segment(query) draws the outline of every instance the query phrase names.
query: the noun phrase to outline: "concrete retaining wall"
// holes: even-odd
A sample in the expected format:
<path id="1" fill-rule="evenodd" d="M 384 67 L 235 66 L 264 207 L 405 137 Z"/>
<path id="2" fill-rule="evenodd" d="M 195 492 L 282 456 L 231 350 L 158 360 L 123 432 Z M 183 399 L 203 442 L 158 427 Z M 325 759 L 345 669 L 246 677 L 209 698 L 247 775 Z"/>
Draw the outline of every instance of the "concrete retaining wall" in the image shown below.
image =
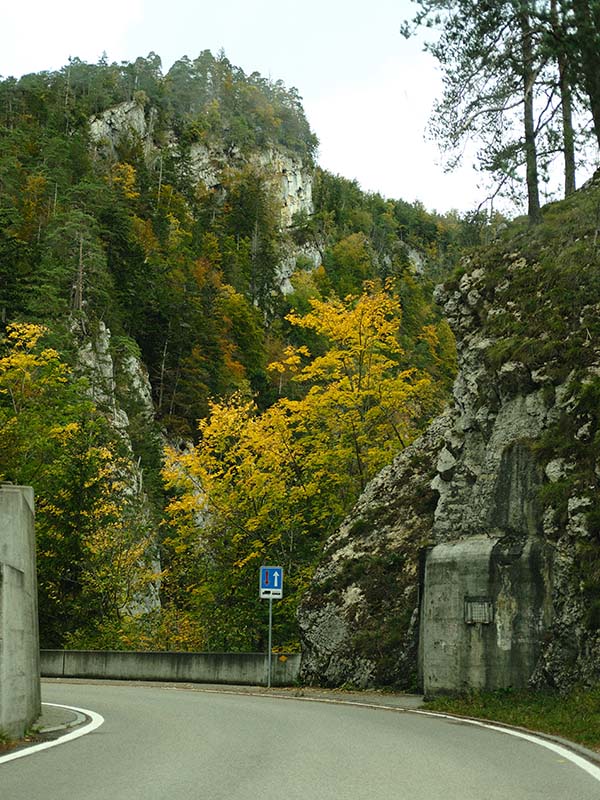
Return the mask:
<path id="1" fill-rule="evenodd" d="M 78 651 L 42 650 L 41 655 L 41 673 L 43 677 L 72 677 L 131 680 L 177 681 L 222 684 L 259 685 L 266 683 L 266 655 L 258 653 L 204 653 L 105 651 Z M 300 653 L 272 655 L 272 686 L 293 686 L 299 675 Z"/>
<path id="2" fill-rule="evenodd" d="M 34 518 L 34 497 L 32 488 L 7 485 L 1 485 L 0 490 L 0 729 L 12 737 L 20 737 L 41 714 L 40 693 L 39 646 Z"/>

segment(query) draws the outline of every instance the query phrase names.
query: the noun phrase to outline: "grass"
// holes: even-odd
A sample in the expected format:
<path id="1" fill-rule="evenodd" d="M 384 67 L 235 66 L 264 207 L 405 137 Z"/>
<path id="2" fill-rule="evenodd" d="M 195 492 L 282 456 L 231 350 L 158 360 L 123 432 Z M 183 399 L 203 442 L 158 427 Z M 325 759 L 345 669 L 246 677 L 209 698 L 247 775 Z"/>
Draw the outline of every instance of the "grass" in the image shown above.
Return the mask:
<path id="1" fill-rule="evenodd" d="M 555 735 L 580 744 L 590 749 L 600 753 L 600 685 L 592 689 L 577 688 L 566 695 L 522 690 L 504 690 L 492 692 L 473 693 L 462 697 L 437 697 L 426 702 L 425 707 L 430 710 L 450 713 L 507 723 L 534 731 Z"/>
<path id="2" fill-rule="evenodd" d="M 3 729 L 0 729 L 0 754 L 6 751 L 11 749 L 15 746 L 15 742 L 7 735 Z"/>
<path id="3" fill-rule="evenodd" d="M 37 729 L 33 728 L 33 729 L 26 731 L 22 738 L 14 739 L 9 736 L 3 729 L 0 729 L 0 755 L 4 754 L 15 749 L 40 741 Z"/>

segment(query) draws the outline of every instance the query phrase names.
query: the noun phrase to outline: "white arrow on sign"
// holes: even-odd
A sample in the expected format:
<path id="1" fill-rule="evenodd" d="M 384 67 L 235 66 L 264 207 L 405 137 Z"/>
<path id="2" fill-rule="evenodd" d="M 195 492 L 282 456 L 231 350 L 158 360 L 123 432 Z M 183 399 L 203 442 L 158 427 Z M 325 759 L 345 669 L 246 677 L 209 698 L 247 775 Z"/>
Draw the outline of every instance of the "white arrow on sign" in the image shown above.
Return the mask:
<path id="1" fill-rule="evenodd" d="M 281 599 L 283 595 L 283 567 L 278 567 L 263 566 L 260 568 L 259 589 L 259 595 L 261 599 Z"/>

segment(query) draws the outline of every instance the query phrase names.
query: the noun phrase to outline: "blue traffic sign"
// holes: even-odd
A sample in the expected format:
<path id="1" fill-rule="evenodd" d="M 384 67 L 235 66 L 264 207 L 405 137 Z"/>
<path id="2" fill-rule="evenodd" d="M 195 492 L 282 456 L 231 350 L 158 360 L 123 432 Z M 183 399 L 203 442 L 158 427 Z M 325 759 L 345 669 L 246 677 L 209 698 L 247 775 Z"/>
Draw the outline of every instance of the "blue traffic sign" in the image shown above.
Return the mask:
<path id="1" fill-rule="evenodd" d="M 261 566 L 260 570 L 259 587 L 260 599 L 271 598 L 280 599 L 283 595 L 283 568 L 279 566 Z"/>

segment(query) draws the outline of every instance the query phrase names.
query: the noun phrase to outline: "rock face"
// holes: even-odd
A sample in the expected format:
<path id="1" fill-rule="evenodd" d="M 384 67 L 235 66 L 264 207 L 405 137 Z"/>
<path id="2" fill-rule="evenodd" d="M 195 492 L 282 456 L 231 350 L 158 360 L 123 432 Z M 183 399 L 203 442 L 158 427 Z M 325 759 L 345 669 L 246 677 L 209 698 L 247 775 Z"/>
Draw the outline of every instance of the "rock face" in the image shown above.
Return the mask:
<path id="1" fill-rule="evenodd" d="M 223 182 L 222 176 L 226 169 L 238 169 L 246 165 L 254 166 L 270 176 L 273 192 L 281 208 L 281 226 L 285 228 L 291 226 L 293 216 L 298 212 L 312 213 L 313 170 L 305 165 L 301 159 L 274 147 L 243 154 L 238 148 L 227 148 L 221 143 L 206 144 L 194 141 L 181 153 L 174 134 L 170 135 L 166 146 L 191 179 L 209 189 L 219 188 Z M 90 121 L 91 139 L 110 154 L 114 154 L 117 145 L 127 137 L 135 137 L 143 142 L 147 162 L 155 168 L 161 154 L 158 146 L 153 140 L 155 113 L 152 109 L 147 110 L 134 100 L 122 103 L 103 112 Z"/>
<path id="2" fill-rule="evenodd" d="M 114 151 L 116 144 L 120 142 L 125 135 L 135 134 L 142 139 L 146 139 L 148 134 L 148 126 L 143 106 L 135 101 L 127 101 L 105 111 L 93 118 L 90 123 L 90 134 L 94 141 Z"/>
<path id="3" fill-rule="evenodd" d="M 590 308 L 597 308 L 599 290 L 592 276 L 587 291 L 571 293 L 572 280 L 558 254 L 570 243 L 560 221 L 538 232 L 539 241 L 522 237 L 516 242 L 498 243 L 466 265 L 464 275 L 436 291 L 457 339 L 459 366 L 451 404 L 446 413 L 369 486 L 348 519 L 329 543 L 299 613 L 304 649 L 301 674 L 306 682 L 363 685 L 388 683 L 407 688 L 419 684 L 428 691 L 538 684 L 562 688 L 600 678 L 600 540 L 600 515 L 594 510 L 600 472 L 598 457 L 600 362 L 598 330 L 592 326 Z M 587 286 L 589 271 L 598 270 L 598 255 L 589 243 L 589 261 L 578 264 L 577 279 Z M 561 332 L 553 341 L 553 325 Z M 585 192 L 579 202 L 591 202 Z"/>
<path id="4" fill-rule="evenodd" d="M 85 333 L 78 332 L 79 345 L 78 350 L 79 370 L 88 381 L 90 398 L 106 417 L 122 441 L 129 456 L 127 469 L 121 477 L 124 486 L 123 491 L 128 498 L 135 501 L 141 515 L 150 528 L 153 512 L 145 491 L 143 471 L 138 460 L 135 456 L 132 441 L 132 428 L 146 430 L 149 436 L 154 418 L 154 407 L 148 374 L 138 356 L 131 352 L 122 352 L 117 358 L 111 345 L 111 332 L 101 320 L 92 334 L 85 325 Z M 148 612 L 160 606 L 159 585 L 151 583 L 145 595 L 134 597 L 126 610 L 129 614 Z M 161 573 L 157 541 L 144 556 L 152 563 L 155 574 Z"/>
<path id="5" fill-rule="evenodd" d="M 293 157 L 273 148 L 269 148 L 267 151 L 258 153 L 256 159 L 261 166 L 273 175 L 276 194 L 281 198 L 281 219 L 283 227 L 290 227 L 294 214 L 302 212 L 310 215 L 313 211 L 312 195 L 313 181 L 312 171 L 306 168 L 301 159 Z"/>
<path id="6" fill-rule="evenodd" d="M 312 195 L 313 179 L 312 172 L 301 160 L 273 147 L 244 155 L 236 148 L 225 149 L 221 146 L 192 143 L 186 158 L 187 166 L 192 180 L 201 183 L 208 189 L 215 189 L 221 186 L 223 173 L 226 169 L 237 168 L 249 164 L 270 176 L 273 194 L 281 208 L 281 225 L 285 228 L 291 225 L 294 214 L 301 212 L 309 214 L 313 212 Z"/>
<path id="7" fill-rule="evenodd" d="M 116 359 L 111 344 L 111 332 L 102 321 L 99 321 L 93 334 L 87 334 L 81 339 L 78 354 L 79 367 L 89 382 L 91 398 L 109 417 L 113 426 L 123 435 L 127 435 L 130 420 L 128 415 L 119 402 L 119 397 L 125 393 L 129 404 L 142 419 L 150 422 L 154 417 L 154 407 L 151 387 L 147 371 L 138 356 L 130 352 L 120 353 Z"/>
<path id="8" fill-rule="evenodd" d="M 308 593 L 298 614 L 303 642 L 301 677 L 304 681 L 332 685 L 348 683 L 361 687 L 376 684 L 414 685 L 417 679 L 419 551 L 430 543 L 437 493 L 431 486 L 436 470 L 436 454 L 440 450 L 449 431 L 450 417 L 446 414 L 436 420 L 422 437 L 404 451 L 370 483 L 352 513 L 329 541 Z"/>
<path id="9" fill-rule="evenodd" d="M 312 196 L 314 170 L 298 157 L 275 147 L 243 153 L 236 147 L 227 147 L 221 142 L 216 141 L 209 144 L 194 142 L 182 148 L 174 133 L 167 134 L 165 148 L 191 184 L 201 185 L 208 190 L 221 191 L 225 172 L 239 170 L 249 166 L 267 176 L 271 194 L 280 210 L 280 224 L 283 231 L 291 227 L 295 213 L 311 215 L 314 210 Z M 114 158 L 119 144 L 131 137 L 141 142 L 148 167 L 158 175 L 161 170 L 163 152 L 153 137 L 157 111 L 151 108 L 147 109 L 138 102 L 133 100 L 122 103 L 99 114 L 90 121 L 91 137 L 97 148 L 107 156 Z M 298 247 L 289 240 L 286 251 L 277 271 L 280 291 L 285 295 L 293 290 L 289 278 L 296 269 L 297 259 L 311 262 L 315 267 L 320 265 L 320 253 L 314 248 Z"/>

